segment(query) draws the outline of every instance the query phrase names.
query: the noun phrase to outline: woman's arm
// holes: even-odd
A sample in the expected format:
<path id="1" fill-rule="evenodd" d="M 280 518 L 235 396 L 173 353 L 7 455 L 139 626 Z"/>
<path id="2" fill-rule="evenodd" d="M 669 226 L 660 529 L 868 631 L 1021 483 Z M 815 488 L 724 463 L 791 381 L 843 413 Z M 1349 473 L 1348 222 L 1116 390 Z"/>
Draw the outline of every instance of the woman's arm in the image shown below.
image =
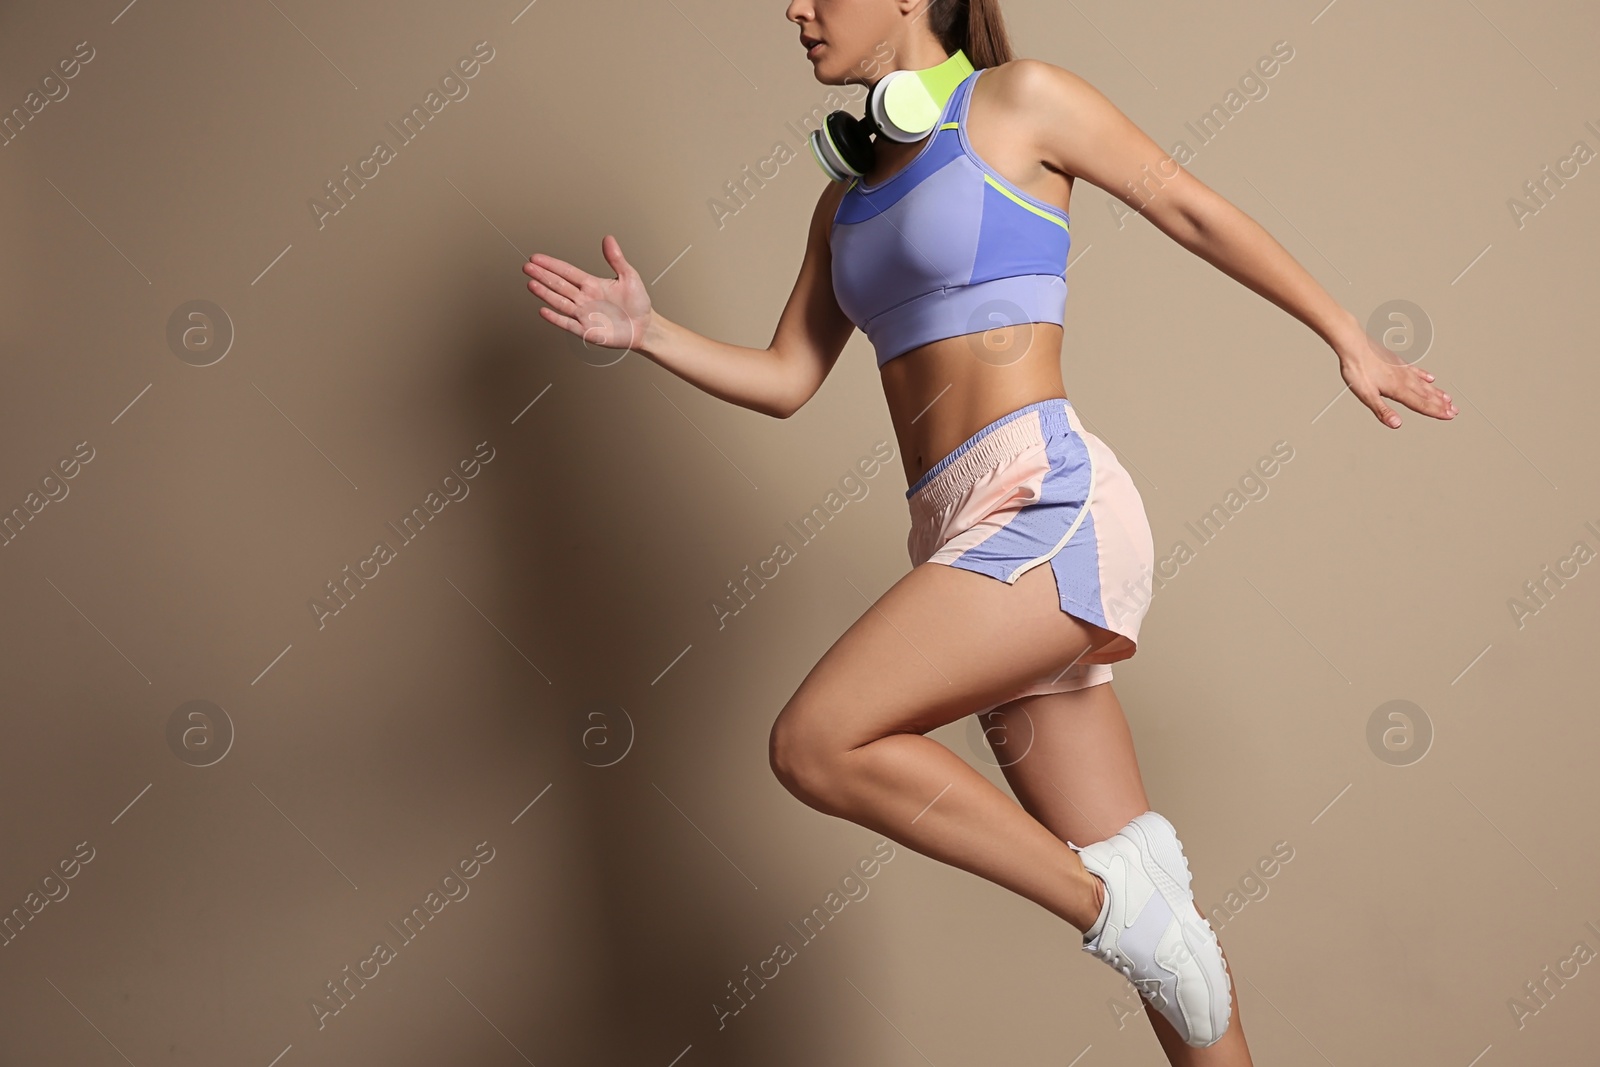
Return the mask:
<path id="1" fill-rule="evenodd" d="M 1369 338 L 1358 319 L 1342 306 L 1259 224 L 1181 167 L 1100 92 L 1079 76 L 1043 61 L 1021 60 L 1008 83 L 1008 96 L 1036 113 L 1040 158 L 1054 168 L 1085 179 L 1118 197 L 1181 245 L 1300 320 L 1334 349 L 1347 385 L 1387 425 L 1398 428 L 1401 418 L 1382 401 L 1385 396 L 1431 417 L 1448 419 L 1458 413 L 1448 395 L 1432 384 L 1434 375 L 1403 362 Z"/>
<path id="2" fill-rule="evenodd" d="M 718 399 L 778 418 L 787 418 L 813 396 L 831 369 L 854 327 L 839 308 L 832 292 L 828 231 L 840 192 L 831 182 L 819 199 L 810 224 L 806 250 L 799 276 L 768 348 L 761 350 L 710 339 L 671 321 L 654 310 L 637 271 L 628 264 L 613 236 L 602 241 L 602 252 L 618 278 L 600 279 L 556 258 L 537 253 L 523 269 L 531 277 L 527 287 L 550 306 L 539 310 L 545 319 L 601 347 L 630 348 Z"/>

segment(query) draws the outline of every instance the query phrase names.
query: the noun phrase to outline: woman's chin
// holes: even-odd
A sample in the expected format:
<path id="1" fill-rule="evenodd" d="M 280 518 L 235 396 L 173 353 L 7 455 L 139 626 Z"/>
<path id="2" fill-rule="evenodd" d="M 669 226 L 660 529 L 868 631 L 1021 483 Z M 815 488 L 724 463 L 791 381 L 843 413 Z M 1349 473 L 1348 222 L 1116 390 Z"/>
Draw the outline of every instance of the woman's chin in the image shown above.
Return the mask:
<path id="1" fill-rule="evenodd" d="M 844 82 L 848 72 L 840 69 L 840 65 L 833 59 L 827 46 L 823 45 L 816 56 L 808 56 L 807 60 L 812 66 L 815 79 L 821 84 L 838 85 Z"/>
<path id="2" fill-rule="evenodd" d="M 837 70 L 825 60 L 814 61 L 814 77 L 818 83 L 826 85 L 845 85 L 847 73 Z"/>

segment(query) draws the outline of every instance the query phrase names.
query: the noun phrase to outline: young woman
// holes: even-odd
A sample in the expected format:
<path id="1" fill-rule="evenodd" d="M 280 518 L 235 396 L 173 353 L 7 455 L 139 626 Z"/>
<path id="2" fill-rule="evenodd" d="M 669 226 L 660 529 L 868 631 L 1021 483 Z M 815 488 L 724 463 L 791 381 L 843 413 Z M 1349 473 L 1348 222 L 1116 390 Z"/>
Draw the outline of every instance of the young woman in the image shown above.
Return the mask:
<path id="1" fill-rule="evenodd" d="M 873 344 L 909 487 L 911 571 L 879 598 L 820 659 L 776 718 L 769 747 L 773 772 L 799 799 L 1028 897 L 1084 932 L 1083 947 L 1132 980 L 1171 1064 L 1249 1065 L 1226 959 L 1190 888 L 1190 870 L 1172 824 L 1149 808 L 1125 715 L 1110 685 L 1111 663 L 1133 656 L 1153 577 L 1153 541 L 1139 493 L 1112 451 L 1080 423 L 1060 373 L 1070 190 L 1079 176 L 1121 198 L 1175 241 L 1301 320 L 1333 348 L 1346 385 L 1390 428 L 1401 422 L 1384 397 L 1441 420 L 1458 412 L 1430 374 L 1392 358 L 1260 226 L 1182 169 L 1088 82 L 1047 62 L 1013 58 L 996 0 L 791 0 L 786 10 L 821 84 L 878 83 L 861 73 L 917 72 L 939 118 L 919 141 L 900 128 L 845 153 L 866 165 L 825 187 L 817 202 L 800 274 L 768 348 L 758 351 L 705 338 L 659 315 L 613 236 L 601 243 L 616 279 L 603 279 L 542 253 L 523 266 L 544 318 L 598 346 L 634 350 L 716 397 L 785 419 L 816 393 L 857 325 Z M 1025 757 L 1000 761 L 1020 806 L 927 732 L 979 711 L 996 731 L 1031 739 Z"/>

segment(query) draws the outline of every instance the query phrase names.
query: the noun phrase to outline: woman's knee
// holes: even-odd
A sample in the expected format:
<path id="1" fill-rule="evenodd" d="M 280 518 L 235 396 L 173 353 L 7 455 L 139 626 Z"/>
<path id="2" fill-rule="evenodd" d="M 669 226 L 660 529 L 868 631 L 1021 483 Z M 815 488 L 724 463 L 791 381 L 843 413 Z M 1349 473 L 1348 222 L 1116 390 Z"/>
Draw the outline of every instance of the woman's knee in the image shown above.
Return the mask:
<path id="1" fill-rule="evenodd" d="M 791 793 L 812 807 L 825 808 L 837 778 L 837 761 L 821 730 L 800 705 L 791 704 L 782 710 L 775 721 L 769 736 L 769 762 L 775 776 Z"/>

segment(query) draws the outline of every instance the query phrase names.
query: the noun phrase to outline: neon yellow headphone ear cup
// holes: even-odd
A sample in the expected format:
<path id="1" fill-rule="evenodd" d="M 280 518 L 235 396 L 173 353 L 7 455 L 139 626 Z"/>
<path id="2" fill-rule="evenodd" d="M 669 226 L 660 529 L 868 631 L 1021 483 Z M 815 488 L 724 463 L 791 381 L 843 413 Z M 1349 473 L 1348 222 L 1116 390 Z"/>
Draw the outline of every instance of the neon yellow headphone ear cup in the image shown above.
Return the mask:
<path id="1" fill-rule="evenodd" d="M 877 84 L 869 99 L 868 109 L 882 135 L 896 141 L 909 142 L 919 140 L 933 129 L 952 93 L 963 80 L 975 71 L 963 50 L 958 50 L 932 69 L 892 71 Z"/>
<path id="2" fill-rule="evenodd" d="M 908 71 L 897 71 L 888 75 L 881 97 L 881 113 L 887 121 L 880 121 L 880 128 L 894 139 L 894 134 L 902 131 L 916 139 L 932 129 L 943 111 L 942 102 L 936 99 L 921 79 Z"/>

